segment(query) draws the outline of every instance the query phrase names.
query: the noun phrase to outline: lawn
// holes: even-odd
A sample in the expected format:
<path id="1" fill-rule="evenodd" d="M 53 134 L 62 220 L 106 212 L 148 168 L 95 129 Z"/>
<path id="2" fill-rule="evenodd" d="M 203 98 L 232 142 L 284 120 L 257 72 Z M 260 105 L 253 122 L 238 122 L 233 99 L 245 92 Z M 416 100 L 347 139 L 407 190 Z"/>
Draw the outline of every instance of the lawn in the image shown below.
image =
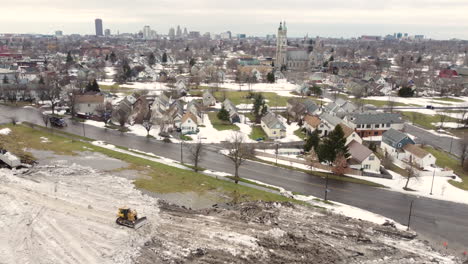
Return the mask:
<path id="1" fill-rule="evenodd" d="M 241 129 L 237 126 L 227 121 L 223 121 L 218 118 L 217 116 L 217 112 L 209 112 L 208 114 L 210 121 L 215 129 L 220 130 L 218 131 L 229 130 L 233 130 L 237 131 Z"/>
<path id="2" fill-rule="evenodd" d="M 416 112 L 401 112 L 402 115 L 408 120 L 415 124 L 427 129 L 437 129 L 439 128 L 435 126 L 431 123 L 436 123 L 441 121 L 441 115 L 429 115 Z M 450 117 L 447 116 L 444 121 L 445 122 L 459 122 L 459 120 L 454 118 Z"/>
<path id="3" fill-rule="evenodd" d="M 252 127 L 252 130 L 249 136 L 252 140 L 256 140 L 262 138 L 264 140 L 268 139 L 268 137 L 264 131 L 261 127 L 257 125 Z"/>
<path id="4" fill-rule="evenodd" d="M 432 154 L 437 158 L 436 165 L 440 167 L 445 168 L 447 167 L 453 170 L 455 174 L 456 174 L 462 178 L 463 182 L 448 181 L 451 183 L 451 184 L 461 189 L 468 190 L 468 173 L 463 170 L 459 161 L 449 154 L 443 151 L 436 149 L 433 148 L 429 146 L 427 146 L 423 148 Z"/>
<path id="5" fill-rule="evenodd" d="M 388 106 L 388 101 L 384 100 L 380 100 L 362 99 L 352 99 L 353 102 L 357 102 L 358 100 L 363 104 L 368 104 L 373 105 L 377 107 L 384 107 Z M 398 102 L 394 102 L 394 106 L 418 106 L 420 105 L 408 104 Z"/>
<path id="6" fill-rule="evenodd" d="M 249 91 L 238 91 L 230 89 L 219 88 L 203 87 L 199 87 L 200 89 L 191 90 L 189 94 L 196 96 L 201 96 L 204 89 L 213 89 L 212 95 L 219 101 L 222 102 L 226 98 L 230 99 L 235 105 L 244 104 L 253 104 L 253 100 L 248 98 L 249 94 Z M 287 105 L 287 100 L 292 97 L 288 97 L 280 96 L 273 92 L 262 92 L 262 96 L 263 95 L 267 101 L 268 105 L 273 107 L 277 106 L 281 106 L 283 107 Z"/>
<path id="7" fill-rule="evenodd" d="M 260 190 L 250 187 L 240 185 L 224 180 L 219 180 L 213 177 L 191 171 L 170 166 L 153 161 L 104 148 L 93 145 L 89 143 L 70 139 L 62 135 L 58 132 L 50 133 L 45 130 L 38 130 L 28 127 L 20 125 L 15 126 L 10 125 L 2 127 L 8 127 L 13 130 L 9 135 L 1 137 L 1 143 L 7 142 L 4 146 L 9 150 L 13 152 L 17 149 L 27 148 L 32 149 L 52 151 L 58 154 L 67 155 L 75 155 L 80 151 L 91 151 L 101 153 L 113 158 L 127 162 L 132 170 L 136 170 L 145 175 L 145 177 L 136 179 L 134 183 L 136 187 L 150 191 L 160 193 L 193 192 L 200 194 L 208 192 L 215 192 L 221 195 L 225 201 L 229 201 L 234 198 L 239 201 L 251 201 L 255 200 L 272 201 L 288 201 L 302 204 L 302 202 L 296 201 L 277 194 Z M 46 137 L 51 142 L 47 143 L 43 143 L 41 137 Z"/>
<path id="8" fill-rule="evenodd" d="M 438 98 L 432 98 L 435 100 L 441 101 L 456 102 L 462 103 L 465 102 L 463 99 L 452 98 L 448 97 L 442 97 Z"/>
<path id="9" fill-rule="evenodd" d="M 136 90 L 134 89 L 125 87 L 121 87 L 121 86 L 117 84 L 111 85 L 101 85 L 103 84 L 99 85 L 100 90 L 103 91 L 107 92 L 116 93 L 132 94 Z"/>
<path id="10" fill-rule="evenodd" d="M 295 134 L 298 138 L 305 139 L 306 137 L 306 132 L 305 134 L 302 128 L 297 129 L 299 130 L 294 131 L 294 136 Z"/>

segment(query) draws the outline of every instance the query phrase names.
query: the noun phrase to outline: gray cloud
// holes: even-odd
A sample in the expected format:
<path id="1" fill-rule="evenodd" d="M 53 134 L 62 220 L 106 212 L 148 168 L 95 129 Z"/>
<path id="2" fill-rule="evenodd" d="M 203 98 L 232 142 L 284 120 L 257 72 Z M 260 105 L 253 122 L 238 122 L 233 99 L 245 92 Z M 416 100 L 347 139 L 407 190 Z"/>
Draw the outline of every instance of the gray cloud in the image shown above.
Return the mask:
<path id="1" fill-rule="evenodd" d="M 448 38 L 455 37 L 468 39 L 468 32 L 462 28 L 468 24 L 468 0 L 336 0 L 239 0 L 235 1 L 217 0 L 105 0 L 98 1 L 92 0 L 71 1 L 63 0 L 16 0 L 2 3 L 3 10 L 10 10 L 0 17 L 0 32 L 27 32 L 50 33 L 58 29 L 71 33 L 93 34 L 93 19 L 99 17 L 103 19 L 105 28 L 109 28 L 114 32 L 136 32 L 145 25 L 149 25 L 159 32 L 166 33 L 169 27 L 179 24 L 194 30 L 217 32 L 228 30 L 255 35 L 263 35 L 274 32 L 279 20 L 286 19 L 289 23 L 290 35 L 301 36 L 307 33 L 311 35 L 348 37 L 363 34 L 383 34 L 395 32 L 407 32 L 411 34 L 425 34 L 437 38 Z"/>

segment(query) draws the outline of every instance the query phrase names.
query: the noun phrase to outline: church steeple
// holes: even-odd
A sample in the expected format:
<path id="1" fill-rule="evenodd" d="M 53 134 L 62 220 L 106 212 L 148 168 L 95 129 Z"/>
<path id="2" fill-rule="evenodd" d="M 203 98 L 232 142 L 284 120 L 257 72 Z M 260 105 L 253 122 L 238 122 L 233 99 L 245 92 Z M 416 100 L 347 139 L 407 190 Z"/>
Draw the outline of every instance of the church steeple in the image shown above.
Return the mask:
<path id="1" fill-rule="evenodd" d="M 282 30 L 282 23 L 281 21 L 278 29 L 278 30 Z"/>
<path id="2" fill-rule="evenodd" d="M 283 21 L 283 29 L 286 30 L 287 30 L 286 23 L 286 21 Z"/>

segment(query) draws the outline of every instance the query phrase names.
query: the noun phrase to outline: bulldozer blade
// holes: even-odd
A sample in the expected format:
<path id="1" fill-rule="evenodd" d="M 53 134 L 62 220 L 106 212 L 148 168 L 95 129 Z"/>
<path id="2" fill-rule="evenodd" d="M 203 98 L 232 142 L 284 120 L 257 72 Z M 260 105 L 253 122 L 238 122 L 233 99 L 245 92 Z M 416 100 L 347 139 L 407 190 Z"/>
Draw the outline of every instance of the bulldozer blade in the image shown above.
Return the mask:
<path id="1" fill-rule="evenodd" d="M 137 229 L 141 227 L 146 224 L 147 220 L 147 217 L 143 217 L 139 218 L 136 222 L 135 220 L 134 228 Z"/>

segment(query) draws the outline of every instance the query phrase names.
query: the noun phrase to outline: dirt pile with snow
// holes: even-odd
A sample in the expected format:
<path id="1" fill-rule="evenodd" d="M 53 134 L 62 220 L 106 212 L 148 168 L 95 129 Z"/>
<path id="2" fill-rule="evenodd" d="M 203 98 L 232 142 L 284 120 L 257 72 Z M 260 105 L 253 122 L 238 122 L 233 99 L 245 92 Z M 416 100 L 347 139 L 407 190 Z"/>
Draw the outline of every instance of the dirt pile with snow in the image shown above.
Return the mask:
<path id="1" fill-rule="evenodd" d="M 152 236 L 153 231 L 156 227 L 159 211 L 156 199 L 143 195 L 135 189 L 131 181 L 124 178 L 114 177 L 83 166 L 56 163 L 52 165 L 39 166 L 24 174 L 20 171 L 0 170 L 0 200 L 2 200 L 2 212 L 0 216 L 0 253 L 2 257 L 1 263 L 133 263 L 135 258 L 139 255 L 139 247 Z M 149 224 L 137 230 L 127 228 L 119 226 L 115 223 L 117 208 L 125 205 L 137 209 L 142 215 L 146 215 L 149 220 Z"/>
<path id="2" fill-rule="evenodd" d="M 415 233 L 400 231 L 390 226 L 382 226 L 330 213 L 324 210 L 293 205 L 286 203 L 246 203 L 238 205 L 195 211 L 188 210 L 166 204 L 161 205 L 160 231 L 143 248 L 136 262 L 141 264 L 158 263 L 378 263 L 457 263 L 452 258 L 443 256 L 415 238 Z"/>

